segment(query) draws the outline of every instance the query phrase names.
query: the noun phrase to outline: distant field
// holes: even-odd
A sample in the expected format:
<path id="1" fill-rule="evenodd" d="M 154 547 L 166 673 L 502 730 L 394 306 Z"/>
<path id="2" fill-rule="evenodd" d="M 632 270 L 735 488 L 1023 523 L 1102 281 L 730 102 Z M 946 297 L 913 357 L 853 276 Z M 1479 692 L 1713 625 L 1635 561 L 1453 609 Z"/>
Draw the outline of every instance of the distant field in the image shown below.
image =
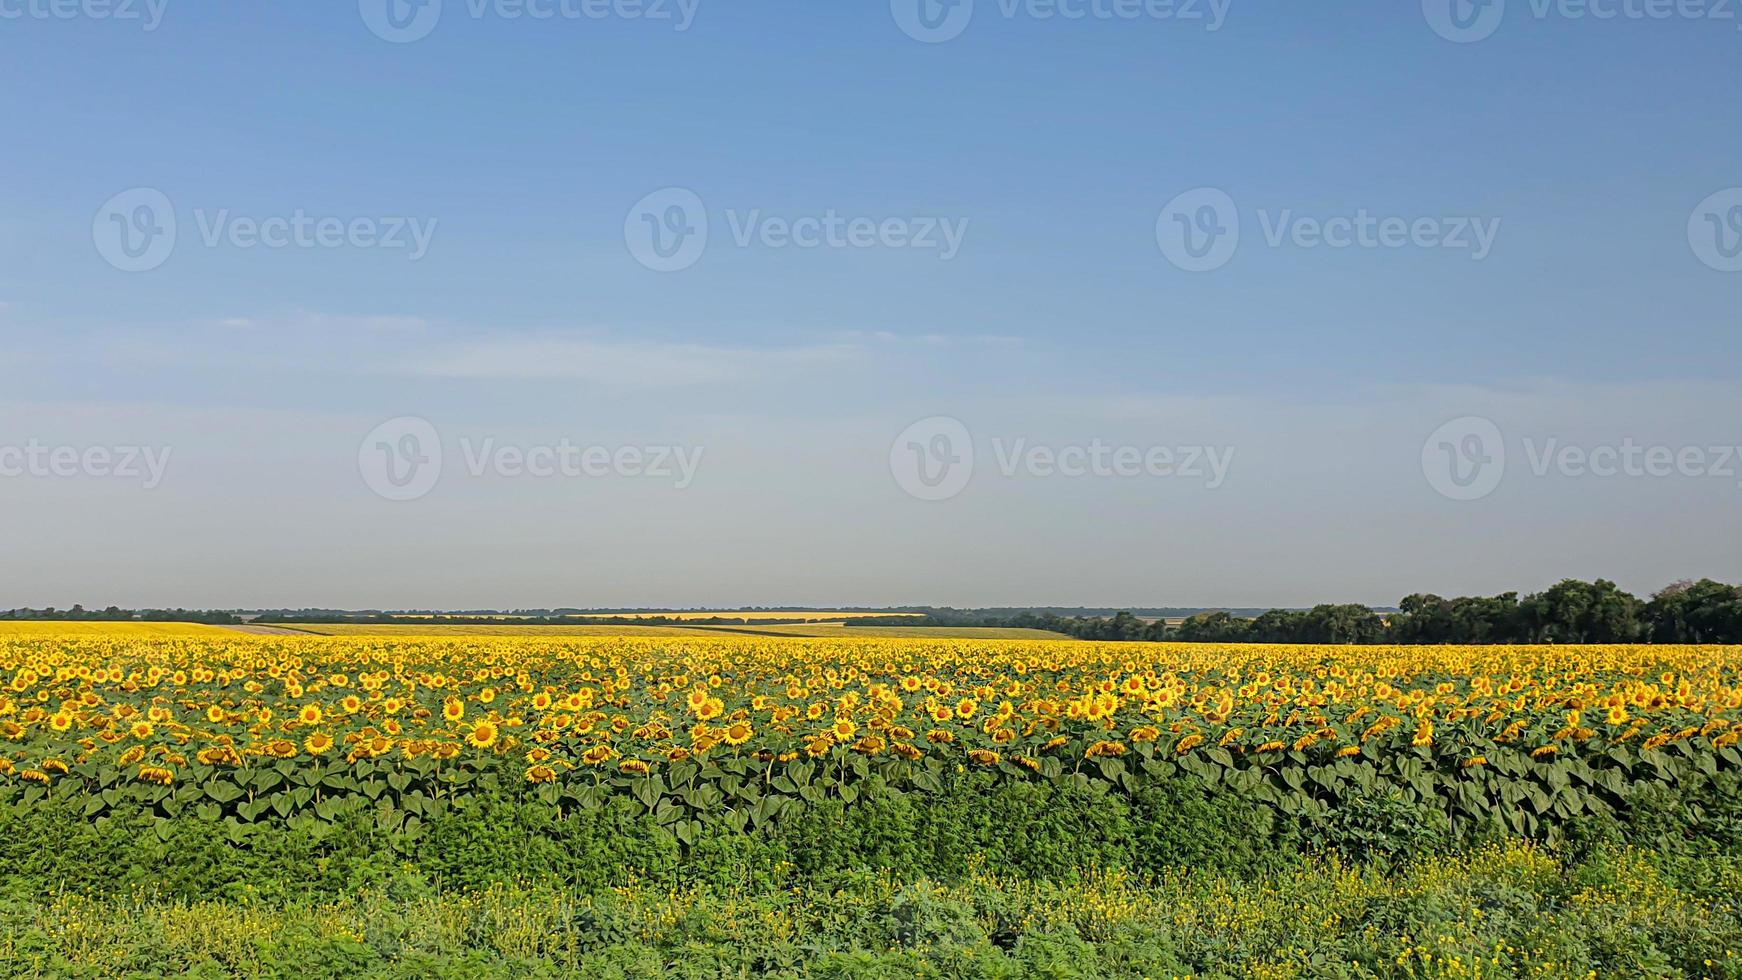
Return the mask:
<path id="1" fill-rule="evenodd" d="M 609 637 L 614 636 L 700 636 L 715 635 L 715 631 L 697 627 L 612 625 L 461 625 L 404 623 L 399 624 L 284 624 L 286 628 L 311 634 L 333 636 L 559 636 Z"/>
<path id="2" fill-rule="evenodd" d="M 921 617 L 922 613 L 894 613 L 867 611 L 850 612 L 836 611 L 805 611 L 789 612 L 767 611 L 683 611 L 679 612 L 603 612 L 585 614 L 600 617 L 647 618 L 665 618 L 677 620 L 731 619 L 752 622 L 760 620 L 798 620 L 817 623 L 838 623 L 854 619 L 894 617 Z"/>
<path id="3" fill-rule="evenodd" d="M 692 620 L 723 619 L 751 622 L 769 620 L 785 622 L 793 621 L 838 623 L 854 619 L 900 617 L 922 617 L 923 613 L 896 613 L 869 611 L 795 611 L 692 610 L 686 611 L 631 612 L 597 611 L 566 615 L 583 618 L 606 618 Z M 527 618 L 511 614 L 451 614 L 474 618 L 497 619 L 514 619 Z M 394 618 L 412 620 L 434 618 L 434 614 L 396 614 Z"/>
<path id="4" fill-rule="evenodd" d="M 223 627 L 199 624 L 160 622 L 71 622 L 59 621 L 0 621 L 0 635 L 29 635 L 50 634 L 68 636 L 211 636 L 230 632 Z"/>
<path id="5" fill-rule="evenodd" d="M 857 637 L 1061 640 L 1068 637 L 1044 630 L 960 627 L 880 627 L 852 626 L 836 622 L 826 623 L 732 626 L 542 625 L 434 624 L 290 624 L 285 628 L 313 634 L 333 636 L 643 636 L 695 636 L 750 635 L 831 638 Z"/>
<path id="6" fill-rule="evenodd" d="M 813 623 L 802 625 L 774 625 L 753 627 L 756 633 L 792 636 L 827 637 L 872 637 L 939 638 L 1057 640 L 1070 639 L 1063 634 L 1037 629 L 1009 628 L 856 626 L 839 623 Z"/>

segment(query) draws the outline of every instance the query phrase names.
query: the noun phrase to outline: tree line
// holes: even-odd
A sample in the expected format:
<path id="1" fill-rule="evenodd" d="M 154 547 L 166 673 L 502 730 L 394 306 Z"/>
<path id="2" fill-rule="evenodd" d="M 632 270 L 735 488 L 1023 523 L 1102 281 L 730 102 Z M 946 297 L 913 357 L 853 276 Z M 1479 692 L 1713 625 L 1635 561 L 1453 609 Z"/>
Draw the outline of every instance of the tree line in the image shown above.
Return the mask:
<path id="1" fill-rule="evenodd" d="M 1061 615 L 1054 610 L 990 610 L 926 609 L 923 616 L 870 617 L 854 620 L 857 625 L 1023 628 L 1044 630 L 1091 640 L 1239 643 L 1364 644 L 1483 644 L 1620 643 L 1742 644 L 1742 587 L 1704 579 L 1672 583 L 1643 601 L 1603 579 L 1587 582 L 1569 578 L 1541 592 L 1523 595 L 1511 591 L 1490 597 L 1446 597 L 1421 592 L 1402 598 L 1394 612 L 1357 604 L 1322 604 L 1309 609 L 1219 610 L 1197 612 L 1179 622 L 1122 611 L 1109 615 Z M 130 610 L 112 606 L 96 611 L 76 605 L 68 609 L 14 609 L 0 612 L 0 620 L 79 621 L 170 621 L 236 625 L 245 620 L 239 611 L 168 609 Z M 667 623 L 665 618 L 577 617 L 511 619 L 446 615 L 422 622 L 491 624 L 573 622 L 646 626 Z M 277 610 L 255 617 L 254 622 L 407 622 L 388 614 Z M 728 617 L 711 620 L 670 620 L 670 624 L 732 623 Z"/>
<path id="2" fill-rule="evenodd" d="M 234 612 L 209 610 L 169 609 L 126 609 L 112 605 L 99 610 L 88 610 L 79 603 L 67 609 L 47 607 L 41 609 L 19 608 L 0 611 L 0 620 L 23 621 L 73 621 L 114 622 L 119 621 L 182 622 L 221 625 L 233 625 L 243 623 L 243 619 Z"/>
<path id="3" fill-rule="evenodd" d="M 1041 629 L 1090 640 L 1240 643 L 1365 644 L 1742 643 L 1742 587 L 1706 580 L 1676 582 L 1642 601 L 1604 578 L 1589 582 L 1567 579 L 1541 592 L 1523 596 L 1513 591 L 1490 597 L 1446 597 L 1420 592 L 1403 598 L 1392 613 L 1357 604 L 1322 604 L 1309 609 L 1272 609 L 1251 617 L 1224 610 L 1199 612 L 1174 625 L 1122 611 L 1112 616 L 1061 616 L 1049 613 L 990 615 L 971 610 L 934 610 L 923 621 L 890 619 L 887 624 Z M 884 623 L 883 619 L 864 619 L 862 625 Z"/>

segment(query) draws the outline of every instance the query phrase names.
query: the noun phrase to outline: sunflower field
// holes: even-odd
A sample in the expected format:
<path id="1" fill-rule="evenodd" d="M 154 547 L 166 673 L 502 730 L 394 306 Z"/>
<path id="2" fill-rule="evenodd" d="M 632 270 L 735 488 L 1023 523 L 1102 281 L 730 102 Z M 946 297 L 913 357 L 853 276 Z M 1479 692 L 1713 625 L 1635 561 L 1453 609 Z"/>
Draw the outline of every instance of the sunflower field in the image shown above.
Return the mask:
<path id="1" fill-rule="evenodd" d="M 156 902 L 269 903 L 288 912 L 337 895 L 373 894 L 407 915 L 410 901 L 460 902 L 507 883 L 528 894 L 634 894 L 657 907 L 659 894 L 729 895 L 779 919 L 786 896 L 866 888 L 894 903 L 915 901 L 912 882 L 937 881 L 940 895 L 987 880 L 1071 888 L 1087 874 L 1162 883 L 1190 868 L 1211 891 L 1239 881 L 1291 881 L 1316 864 L 1374 873 L 1500 849 L 1541 849 L 1541 860 L 1583 876 L 1615 854 L 1635 863 L 1678 862 L 1675 881 L 1715 934 L 1669 943 L 1724 964 L 1742 929 L 1734 896 L 1705 882 L 1742 875 L 1742 650 L 1725 647 L 1278 647 L 894 638 L 407 636 L 258 636 L 225 631 L 35 630 L 0 633 L 0 915 L 44 922 L 39 896 L 75 894 L 137 910 Z M 1361 912 L 1377 916 L 1381 967 L 1436 925 L 1388 920 L 1408 896 L 1374 894 Z M 604 926 L 566 923 L 578 943 Z"/>
<path id="2" fill-rule="evenodd" d="M 1527 838 L 1553 840 L 1573 818 L 1615 814 L 1646 786 L 1673 794 L 1742 768 L 1742 657 L 1731 648 L 1285 647 L 883 640 L 593 639 L 553 642 L 522 638 L 406 639 L 116 636 L 0 637 L 0 801 L 69 800 L 92 820 L 119 806 L 145 807 L 165 821 L 189 812 L 221 823 L 237 841 L 260 822 L 324 823 L 349 810 L 368 809 L 385 829 L 407 834 L 472 792 L 517 786 L 561 809 L 596 810 L 612 799 L 633 800 L 686 847 L 716 822 L 736 831 L 766 826 L 821 802 L 938 793 L 954 774 L 977 769 L 1006 782 L 1065 783 L 1092 794 L 1130 794 L 1149 782 L 1184 779 L 1233 791 L 1291 818 L 1325 817 L 1381 795 L 1443 815 L 1449 832 L 1490 824 Z"/>

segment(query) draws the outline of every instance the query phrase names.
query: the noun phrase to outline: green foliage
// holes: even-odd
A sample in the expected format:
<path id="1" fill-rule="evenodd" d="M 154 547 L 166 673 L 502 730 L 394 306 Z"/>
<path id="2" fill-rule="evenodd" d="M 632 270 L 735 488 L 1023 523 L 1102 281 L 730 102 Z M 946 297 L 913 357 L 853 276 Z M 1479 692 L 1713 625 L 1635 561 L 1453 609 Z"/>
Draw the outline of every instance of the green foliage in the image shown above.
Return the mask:
<path id="1" fill-rule="evenodd" d="M 1206 867 L 1262 864 L 1254 849 L 1276 841 L 1367 859 L 1499 836 L 1546 842 L 1616 840 L 1624 825 L 1627 841 L 1669 848 L 1734 847 L 1742 836 L 1742 751 L 1695 737 L 1641 745 L 1565 740 L 1562 752 L 1537 758 L 1511 745 L 1447 732 L 1431 746 L 1411 746 L 1412 733 L 1402 727 L 1362 740 L 1357 730 L 1292 749 L 1240 752 L 1203 745 L 1181 755 L 1157 742 L 1136 742 L 1125 755 L 1084 758 L 1093 743 L 1086 735 L 1066 740 L 1026 767 L 1007 759 L 988 765 L 864 755 L 839 746 L 822 759 L 772 765 L 745 754 L 681 761 L 644 775 L 608 770 L 575 773 L 559 782 L 529 784 L 512 757 L 407 758 L 253 761 L 240 765 L 192 763 L 169 786 L 146 782 L 101 759 L 81 763 L 45 782 L 0 778 L 0 831 L 42 807 L 76 824 L 117 818 L 162 843 L 191 818 L 226 846 L 271 849 L 286 832 L 314 843 L 374 831 L 380 849 L 404 856 L 493 842 L 514 867 L 556 872 L 601 849 L 630 850 L 637 866 L 656 872 L 726 846 L 760 855 L 772 841 L 793 851 L 792 863 L 806 873 L 861 867 L 922 867 L 951 876 L 992 852 L 1026 875 L 1054 876 L 1077 866 L 1142 866 L 1135 853 L 1157 849 Z M 1207 844 L 1196 828 L 1238 824 L 1239 842 Z"/>
<path id="2" fill-rule="evenodd" d="M 782 888 L 853 872 L 901 873 L 955 882 L 988 872 L 1033 881 L 1064 881 L 1088 867 L 1155 875 L 1178 865 L 1234 873 L 1273 872 L 1310 853 L 1384 865 L 1492 841 L 1522 839 L 1565 844 L 1576 855 L 1619 844 L 1651 847 L 1663 854 L 1742 854 L 1742 773 L 1727 761 L 1710 771 L 1672 747 L 1640 753 L 1621 748 L 1594 758 L 1536 762 L 1513 752 L 1471 769 L 1438 766 L 1430 750 L 1398 750 L 1321 762 L 1296 751 L 1240 757 L 1215 749 L 1173 758 L 1143 755 L 1097 759 L 1050 776 L 1014 766 L 879 768 L 861 757 L 832 766 L 803 765 L 753 791 L 741 774 L 691 765 L 616 786 L 526 784 L 476 772 L 461 792 L 433 798 L 377 766 L 352 790 L 281 808 L 298 787 L 261 791 L 261 772 L 241 780 L 265 795 L 214 802 L 208 782 L 129 792 L 91 814 L 87 796 L 65 779 L 41 796 L 0 798 L 0 861 L 13 894 L 62 889 L 111 895 L 132 889 L 169 897 L 291 898 L 388 884 L 409 868 L 441 888 L 477 889 L 505 880 L 553 881 L 590 890 L 636 881 L 716 888 Z"/>
<path id="3" fill-rule="evenodd" d="M 1351 859 L 1394 862 L 1412 855 L 1430 854 L 1445 850 L 1452 840 L 1450 821 L 1443 811 L 1417 805 L 1406 792 L 1394 787 L 1386 787 L 1372 794 L 1354 796 L 1342 805 L 1313 812 L 1305 820 L 1308 838 L 1320 840 Z"/>
<path id="4" fill-rule="evenodd" d="M 164 901 L 133 895 L 97 900 L 66 893 L 0 898 L 0 975 L 93 978 L 179 976 L 450 978 L 590 977 L 1095 978 L 1281 976 L 1323 977 L 1470 976 L 1478 959 L 1484 976 L 1742 977 L 1742 859 L 1671 859 L 1629 850 L 1600 849 L 1575 862 L 1530 848 L 1507 847 L 1412 860 L 1387 868 L 1301 861 L 1269 872 L 1167 872 L 1145 878 L 1091 872 L 1057 884 L 978 874 L 954 884 L 889 873 L 847 873 L 797 889 L 747 885 L 678 889 L 647 882 L 589 895 L 558 886 L 512 881 L 475 889 L 443 889 L 409 872 L 379 887 L 288 902 L 258 899 Z"/>

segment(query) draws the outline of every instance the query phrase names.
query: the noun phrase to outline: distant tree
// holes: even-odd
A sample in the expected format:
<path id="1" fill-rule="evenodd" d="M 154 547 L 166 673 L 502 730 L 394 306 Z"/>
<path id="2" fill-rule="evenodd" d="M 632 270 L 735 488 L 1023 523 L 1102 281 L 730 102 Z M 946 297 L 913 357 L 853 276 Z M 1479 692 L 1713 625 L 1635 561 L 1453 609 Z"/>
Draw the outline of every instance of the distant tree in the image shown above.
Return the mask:
<path id="1" fill-rule="evenodd" d="M 1392 617 L 1388 642 L 1411 644 L 1473 644 L 1526 642 L 1528 635 L 1521 618 L 1516 592 L 1491 597 L 1462 597 L 1446 599 L 1437 595 L 1417 593 L 1400 600 L 1398 613 Z"/>
<path id="2" fill-rule="evenodd" d="M 1248 635 L 1254 642 L 1279 643 L 1301 643 L 1304 631 L 1305 613 L 1298 610 L 1274 609 L 1261 614 L 1250 622 L 1247 628 Z"/>
<path id="3" fill-rule="evenodd" d="M 1696 582 L 1680 581 L 1660 590 L 1647 605 L 1643 614 L 1653 642 L 1672 643 L 1742 643 L 1742 589 L 1707 579 Z"/>
<path id="4" fill-rule="evenodd" d="M 1366 644 L 1379 642 L 1386 636 L 1383 622 L 1369 607 L 1353 604 L 1332 605 L 1322 604 L 1306 612 L 1302 620 L 1301 642 L 1329 644 Z"/>
<path id="5" fill-rule="evenodd" d="M 1177 632 L 1178 638 L 1185 642 L 1245 642 L 1251 639 L 1250 621 L 1237 619 L 1223 610 L 1194 615 L 1184 620 Z"/>
<path id="6" fill-rule="evenodd" d="M 1396 642 L 1415 644 L 1435 644 L 1451 642 L 1454 631 L 1453 603 L 1437 595 L 1417 593 L 1400 600 L 1397 614 L 1392 617 L 1392 635 Z"/>
<path id="7" fill-rule="evenodd" d="M 1557 643 L 1635 643 L 1645 632 L 1645 625 L 1641 617 L 1643 606 L 1638 599 L 1622 591 L 1611 581 L 1600 579 L 1590 583 L 1568 578 L 1542 593 L 1527 596 L 1520 604 L 1530 641 Z"/>

